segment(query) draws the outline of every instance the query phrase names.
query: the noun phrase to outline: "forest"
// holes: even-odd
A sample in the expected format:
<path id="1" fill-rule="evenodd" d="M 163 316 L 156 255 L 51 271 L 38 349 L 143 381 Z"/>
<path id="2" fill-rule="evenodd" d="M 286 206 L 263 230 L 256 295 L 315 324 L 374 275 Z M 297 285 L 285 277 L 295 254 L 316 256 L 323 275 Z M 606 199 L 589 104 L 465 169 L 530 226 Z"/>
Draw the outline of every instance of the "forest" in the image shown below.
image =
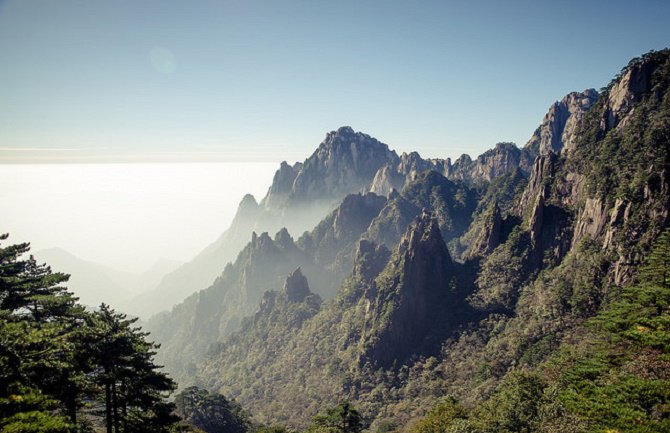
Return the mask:
<path id="1" fill-rule="evenodd" d="M 67 287 L 68 277 L 31 257 L 29 243 L 12 244 L 8 233 L 0 236 L 0 430 L 10 433 L 50 432 L 361 433 L 611 432 L 670 433 L 670 49 L 633 58 L 605 88 L 571 93 L 553 105 L 525 147 L 503 142 L 476 158 L 423 159 L 417 152 L 398 154 L 382 142 L 346 126 L 330 132 L 310 157 L 293 165 L 282 163 L 265 198 L 245 197 L 229 230 L 189 263 L 166 277 L 158 288 L 181 287 L 184 297 L 173 307 L 142 321 L 106 304 L 85 307 Z M 189 286 L 190 275 L 214 276 L 206 286 Z"/>

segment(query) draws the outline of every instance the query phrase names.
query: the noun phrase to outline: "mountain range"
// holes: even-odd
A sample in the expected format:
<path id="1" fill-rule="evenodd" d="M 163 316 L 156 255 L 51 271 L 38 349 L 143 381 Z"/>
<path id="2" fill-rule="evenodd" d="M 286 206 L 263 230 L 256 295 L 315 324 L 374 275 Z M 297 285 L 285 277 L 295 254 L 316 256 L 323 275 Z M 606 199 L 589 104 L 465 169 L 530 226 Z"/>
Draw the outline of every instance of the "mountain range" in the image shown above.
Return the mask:
<path id="1" fill-rule="evenodd" d="M 503 142 L 476 158 L 422 159 L 418 153 L 398 154 L 376 139 L 345 126 L 329 133 L 313 154 L 302 163 L 281 164 L 265 197 L 259 202 L 250 196 L 245 197 L 230 228 L 203 253 L 165 278 L 155 292 L 165 294 L 147 313 L 156 312 L 185 297 L 184 301 L 152 318 L 147 327 L 162 346 L 158 358 L 182 386 L 197 385 L 236 399 L 260 422 L 302 427 L 323 407 L 345 399 L 356 404 L 374 429 L 389 431 L 405 426 L 448 397 L 473 410 L 486 410 L 502 391 L 518 384 L 520 373 L 534 374 L 583 336 L 586 322 L 605 311 L 619 288 L 634 284 L 654 242 L 669 223 L 670 51 L 664 50 L 633 59 L 604 89 L 571 93 L 552 106 L 523 148 Z M 571 417 L 546 415 L 546 431 L 567 431 Z M 654 406 L 639 416 L 653 418 L 660 408 Z M 663 379 L 665 372 L 644 372 Z"/>
<path id="2" fill-rule="evenodd" d="M 46 262 L 55 269 L 70 275 L 68 287 L 80 300 L 84 304 L 91 307 L 97 307 L 103 302 L 133 314 L 137 312 L 135 307 L 137 297 L 144 293 L 149 292 L 157 286 L 164 276 L 180 266 L 181 262 L 165 259 L 157 260 L 149 269 L 141 273 L 124 272 L 97 263 L 82 259 L 60 248 L 50 248 L 37 251 L 34 257 L 40 262 Z"/>

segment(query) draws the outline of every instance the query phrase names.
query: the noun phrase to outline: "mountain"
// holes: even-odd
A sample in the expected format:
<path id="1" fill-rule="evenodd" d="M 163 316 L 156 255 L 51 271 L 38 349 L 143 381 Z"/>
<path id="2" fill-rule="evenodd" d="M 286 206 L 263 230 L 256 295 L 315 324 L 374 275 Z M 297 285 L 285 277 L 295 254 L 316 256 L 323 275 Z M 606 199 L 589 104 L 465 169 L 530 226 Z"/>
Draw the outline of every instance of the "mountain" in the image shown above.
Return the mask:
<path id="1" fill-rule="evenodd" d="M 113 305 L 118 305 L 133 293 L 131 288 L 136 278 L 133 274 L 123 272 L 92 262 L 81 259 L 60 248 L 52 248 L 38 251 L 34 255 L 38 262 L 47 262 L 52 268 L 70 275 L 69 288 L 80 300 L 83 304 L 94 307 L 103 302 Z"/>
<path id="2" fill-rule="evenodd" d="M 132 273 L 120 271 L 103 265 L 81 259 L 60 248 L 52 248 L 38 251 L 34 255 L 39 262 L 47 262 L 55 269 L 70 274 L 69 287 L 84 305 L 96 307 L 104 302 L 130 314 L 136 314 L 140 309 L 135 304 L 137 299 L 145 299 L 151 303 L 152 290 L 164 276 L 182 264 L 176 261 L 165 259 L 158 260 L 148 269 L 141 273 Z"/>
<path id="3" fill-rule="evenodd" d="M 231 226 L 215 241 L 193 259 L 165 277 L 152 294 L 137 300 L 144 317 L 166 310 L 196 291 L 210 286 L 220 274 L 227 263 L 233 261 L 246 244 L 252 231 L 274 233 L 285 227 L 293 234 L 300 234 L 312 228 L 337 206 L 345 196 L 363 191 L 370 183 L 380 167 L 398 160 L 398 156 L 384 144 L 366 134 L 355 132 L 349 127 L 342 127 L 329 133 L 313 154 L 303 162 L 292 165 L 282 162 L 265 197 L 258 203 L 253 196 L 247 195 L 242 199 Z"/>
<path id="4" fill-rule="evenodd" d="M 599 344 L 587 325 L 593 318 L 612 322 L 612 305 L 622 301 L 619 288 L 635 283 L 654 243 L 669 224 L 670 50 L 635 58 L 600 94 L 592 90 L 570 94 L 552 106 L 524 148 L 502 143 L 474 160 L 466 156 L 455 160 L 423 160 L 416 152 L 395 157 L 365 135 L 362 139 L 380 159 L 376 172 L 368 162 L 351 166 L 364 171 L 359 177 L 341 165 L 325 164 L 331 154 L 353 165 L 352 153 L 319 148 L 310 164 L 282 165 L 269 201 L 278 207 L 341 189 L 339 185 L 373 192 L 344 196 L 334 210 L 295 243 L 285 229 L 274 238 L 256 236 L 213 286 L 196 294 L 151 325 L 158 340 L 166 343 L 161 354 L 168 368 L 185 384 L 195 384 L 236 399 L 253 413 L 256 421 L 304 427 L 320 408 L 350 400 L 372 421 L 371 429 L 408 425 L 438 402 L 460 417 L 442 422 L 470 426 L 465 431 L 527 430 L 532 431 L 586 431 L 599 422 L 570 401 L 603 401 L 576 388 L 564 388 L 578 376 L 543 375 L 564 357 L 582 360 L 579 345 Z M 663 368 L 641 370 L 609 360 L 609 369 L 636 381 L 667 380 Z M 644 425 L 656 425 L 662 397 L 656 396 L 650 406 L 635 402 L 635 412 Z M 310 175 L 293 187 L 306 165 L 324 170 L 331 185 Z M 204 335 L 210 336 L 195 355 L 184 362 L 184 352 Z M 612 349 L 635 362 L 645 363 L 638 353 L 621 346 Z M 325 144 L 358 135 L 347 129 L 330 134 Z M 639 352 L 658 363 L 658 355 L 646 346 Z M 644 309 L 635 314 L 664 314 L 657 307 Z M 631 405 L 638 397 L 621 387 Z M 628 413 L 624 410 L 606 416 L 616 420 Z M 341 171 L 353 179 L 348 183 L 336 174 Z M 653 329 L 638 321 L 638 332 Z M 617 378 L 609 378 L 608 386 L 618 386 Z M 322 303 L 311 290 L 323 296 Z"/>
<path id="5" fill-rule="evenodd" d="M 398 156 L 384 144 L 365 134 L 355 132 L 349 127 L 343 127 L 328 134 L 313 154 L 305 162 L 292 165 L 282 163 L 265 198 L 259 204 L 250 194 L 243 199 L 230 229 L 195 259 L 168 276 L 154 292 L 143 296 L 147 303 L 153 303 L 153 311 L 168 308 L 170 303 L 192 291 L 195 284 L 209 286 L 206 281 L 214 278 L 222 272 L 227 255 L 242 248 L 255 228 L 265 225 L 277 226 L 283 221 L 300 220 L 315 209 L 322 209 L 321 219 L 326 213 L 325 208 L 345 198 L 335 211 L 298 239 L 296 246 L 303 256 L 286 262 L 303 266 L 309 274 L 310 265 L 322 270 L 327 277 L 320 280 L 328 283 L 316 288 L 326 299 L 333 297 L 340 283 L 350 270 L 358 238 L 366 238 L 390 248 L 397 244 L 410 222 L 427 209 L 435 213 L 445 241 L 449 243 L 452 253 L 460 258 L 465 248 L 457 242 L 471 225 L 472 219 L 482 212 L 477 207 L 496 198 L 505 203 L 512 200 L 512 189 L 523 183 L 527 173 L 522 168 L 532 152 L 506 143 L 499 144 L 473 161 L 466 155 L 453 164 L 448 160 L 424 160 L 415 152 Z M 251 312 L 263 290 L 255 289 L 252 296 L 238 296 L 242 304 L 229 307 L 239 311 L 233 318 L 217 313 L 227 323 L 211 327 L 212 332 L 196 338 L 203 340 L 198 353 L 238 326 L 239 318 Z M 164 343 L 189 346 L 193 344 L 173 337 L 186 334 L 180 331 L 169 337 L 162 331 L 164 323 L 182 323 L 174 316 L 181 314 L 183 306 L 150 323 L 150 329 L 156 329 Z M 388 193 L 386 198 L 373 194 L 343 196 L 348 191 L 373 191 Z M 195 314 L 195 302 L 192 297 L 185 305 L 190 305 L 188 314 Z M 220 284 L 214 284 L 206 293 L 224 290 Z M 241 283 L 229 290 L 246 292 Z M 554 126 L 554 130 L 563 131 L 564 123 Z M 264 269 L 253 268 L 255 274 L 265 273 Z M 196 322 L 184 318 L 190 327 Z M 500 180 L 510 178 L 503 186 Z M 223 297 L 216 295 L 217 302 Z M 189 354 L 187 350 L 178 355 Z"/>
<path id="6" fill-rule="evenodd" d="M 266 290 L 279 287 L 283 276 L 298 266 L 312 282 L 312 290 L 326 298 L 332 298 L 350 269 L 357 241 L 386 202 L 385 198 L 369 193 L 350 195 L 310 232 L 306 232 L 296 243 L 284 227 L 272 239 L 267 232 L 258 235 L 253 231 L 250 240 L 240 253 L 235 261 L 226 265 L 222 273 L 210 287 L 194 294 L 168 312 L 157 315 L 147 322 L 147 327 L 166 348 L 181 348 L 178 350 L 163 350 L 159 356 L 160 360 L 176 374 L 181 374 L 196 359 L 205 353 L 210 346 L 237 329 L 243 318 L 253 312 Z"/>
<path id="7" fill-rule="evenodd" d="M 429 213 L 425 212 L 410 225 L 384 271 L 364 292 L 366 317 L 361 344 L 365 349 L 361 362 L 368 362 L 388 368 L 397 362 L 404 362 L 413 355 L 423 353 L 430 350 L 430 343 L 423 341 L 429 334 L 434 340 L 441 328 L 458 323 L 455 319 L 463 307 L 458 305 L 462 299 L 455 290 L 454 266 L 441 234 L 437 220 L 432 218 Z"/>
<path id="8" fill-rule="evenodd" d="M 553 105 L 535 134 L 522 150 L 510 143 L 500 143 L 474 160 L 465 154 L 452 163 L 450 159 L 424 159 L 416 152 L 404 153 L 399 156 L 385 144 L 366 134 L 354 131 L 351 127 L 345 126 L 329 133 L 312 155 L 302 162 L 297 162 L 292 165 L 282 162 L 265 197 L 258 203 L 252 195 L 243 197 L 231 226 L 214 242 L 192 260 L 165 277 L 152 294 L 135 300 L 137 314 L 145 317 L 166 310 L 196 291 L 208 287 L 221 272 L 225 264 L 233 260 L 246 243 L 252 231 L 274 233 L 283 228 L 296 235 L 312 228 L 347 195 L 360 192 L 370 192 L 387 197 L 393 190 L 398 191 L 424 171 L 434 171 L 453 181 L 462 181 L 468 185 L 489 183 L 500 176 L 520 171 L 525 178 L 530 174 L 534 158 L 548 145 L 539 143 L 543 140 L 559 152 L 566 142 L 570 143 L 573 126 L 591 106 L 596 91 L 591 89 L 581 93 L 572 93 Z"/>

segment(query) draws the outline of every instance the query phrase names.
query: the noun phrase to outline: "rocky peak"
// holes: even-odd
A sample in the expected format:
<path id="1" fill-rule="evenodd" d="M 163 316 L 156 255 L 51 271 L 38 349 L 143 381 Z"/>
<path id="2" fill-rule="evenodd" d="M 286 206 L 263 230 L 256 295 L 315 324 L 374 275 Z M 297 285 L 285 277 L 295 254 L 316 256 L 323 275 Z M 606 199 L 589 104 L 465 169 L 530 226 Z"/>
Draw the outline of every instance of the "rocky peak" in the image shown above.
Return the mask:
<path id="1" fill-rule="evenodd" d="M 274 241 L 276 245 L 285 250 L 292 248 L 295 246 L 293 239 L 285 227 L 280 229 L 275 236 Z"/>
<path id="2" fill-rule="evenodd" d="M 398 251 L 402 255 L 406 254 L 413 258 L 417 253 L 419 254 L 424 251 L 431 251 L 435 253 L 439 253 L 444 252 L 443 256 L 448 263 L 452 262 L 441 235 L 438 222 L 427 209 L 423 209 L 421 214 L 410 227 L 401 240 Z"/>
<path id="3" fill-rule="evenodd" d="M 302 273 L 300 268 L 298 268 L 290 274 L 287 278 L 282 289 L 282 293 L 286 296 L 288 301 L 295 303 L 302 302 L 305 298 L 311 294 L 307 279 Z"/>
<path id="4" fill-rule="evenodd" d="M 383 196 L 388 196 L 392 190 L 400 190 L 405 182 L 405 177 L 387 164 L 380 168 L 375 175 L 369 189 L 370 192 Z"/>
<path id="5" fill-rule="evenodd" d="M 450 289 L 450 284 L 453 274 L 453 265 L 436 220 L 429 212 L 425 211 L 410 225 L 387 266 L 371 286 L 372 292 L 364 295 L 367 303 L 366 328 L 363 337 L 363 348 L 362 361 L 370 360 L 383 366 L 389 367 L 397 360 L 404 360 L 413 353 L 417 353 L 426 348 L 425 338 L 430 330 L 442 329 L 455 318 L 449 312 L 458 303 Z"/>
<path id="6" fill-rule="evenodd" d="M 524 148 L 534 155 L 546 155 L 550 153 L 559 154 L 564 148 L 573 149 L 576 136 L 576 127 L 579 122 L 598 99 L 598 92 L 593 89 L 588 89 L 583 92 L 572 92 L 553 104 L 545 115 L 540 126 L 535 131 L 533 135 Z"/>
<path id="7" fill-rule="evenodd" d="M 539 156 L 535 161 L 533 167 L 527 186 L 516 208 L 517 215 L 524 215 L 531 209 L 536 202 L 538 196 L 541 195 L 546 198 L 549 186 L 554 176 L 556 162 L 558 158 L 554 152 L 548 154 Z"/>
<path id="8" fill-rule="evenodd" d="M 640 100 L 643 94 L 649 92 L 651 81 L 651 75 L 658 66 L 654 55 L 635 59 L 629 64 L 612 84 L 607 96 L 605 116 L 601 125 L 601 129 L 608 131 L 614 128 L 624 128 L 628 115 L 633 112 L 634 105 Z"/>
<path id="9" fill-rule="evenodd" d="M 497 143 L 495 147 L 485 152 L 474 160 L 465 154 L 460 157 L 452 164 L 447 164 L 445 168 L 445 176 L 451 180 L 460 180 L 467 183 L 471 183 L 483 180 L 489 182 L 500 175 L 511 172 L 519 168 L 524 172 L 528 172 L 527 154 L 512 143 L 501 142 L 503 143 Z"/>
<path id="10" fill-rule="evenodd" d="M 353 274 L 357 276 L 364 281 L 370 282 L 376 278 L 386 265 L 391 255 L 390 251 L 383 245 L 379 245 L 369 240 L 360 240 L 356 252 L 354 261 Z"/>
<path id="11" fill-rule="evenodd" d="M 239 205 L 234 219 L 239 221 L 247 219 L 250 220 L 256 218 L 259 208 L 259 206 L 254 196 L 250 194 L 246 194 L 241 201 Z"/>
<path id="12" fill-rule="evenodd" d="M 415 173 L 419 173 L 429 169 L 433 168 L 431 161 L 422 159 L 418 152 L 404 153 L 400 156 L 400 160 L 398 166 L 398 172 L 407 175 L 413 172 Z"/>
<path id="13" fill-rule="evenodd" d="M 275 173 L 272 183 L 264 200 L 263 201 L 263 205 L 269 208 L 273 208 L 279 206 L 284 203 L 291 192 L 296 177 L 302 167 L 302 163 L 297 162 L 292 166 L 285 161 L 280 164 L 280 168 Z"/>
<path id="14" fill-rule="evenodd" d="M 259 235 L 256 234 L 256 232 L 252 232 L 251 241 L 250 247 L 254 250 L 266 250 L 271 247 L 274 247 L 274 243 L 268 233 L 264 232 Z"/>
<path id="15" fill-rule="evenodd" d="M 324 202 L 331 202 L 340 199 L 347 194 L 361 191 L 369 186 L 378 170 L 386 164 L 393 166 L 397 165 L 398 156 L 384 144 L 366 134 L 356 132 L 350 127 L 342 127 L 327 134 L 325 139 L 311 156 L 302 164 L 292 183 L 291 190 L 288 201 L 294 203 L 306 203 L 315 201 Z"/>
<path id="16" fill-rule="evenodd" d="M 500 209 L 497 202 L 494 202 L 492 207 L 487 212 L 484 219 L 483 227 L 479 235 L 475 240 L 470 248 L 468 257 L 485 256 L 491 253 L 501 242 L 501 235 L 503 222 Z"/>

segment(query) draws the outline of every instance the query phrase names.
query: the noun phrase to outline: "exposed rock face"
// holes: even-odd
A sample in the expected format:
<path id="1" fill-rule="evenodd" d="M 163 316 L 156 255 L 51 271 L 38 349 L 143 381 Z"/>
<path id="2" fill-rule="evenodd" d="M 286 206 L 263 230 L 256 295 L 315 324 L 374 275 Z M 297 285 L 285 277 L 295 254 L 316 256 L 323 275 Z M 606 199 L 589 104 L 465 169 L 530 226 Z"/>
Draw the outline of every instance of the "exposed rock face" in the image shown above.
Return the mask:
<path id="1" fill-rule="evenodd" d="M 503 222 L 500 209 L 496 202 L 488 212 L 484 220 L 483 228 L 471 247 L 469 251 L 469 257 L 481 256 L 485 256 L 491 253 L 501 242 L 502 228 Z"/>
<path id="2" fill-rule="evenodd" d="M 423 213 L 412 225 L 403 237 L 389 264 L 365 295 L 368 302 L 366 322 L 368 327 L 363 336 L 363 361 L 371 361 L 387 367 L 391 366 L 396 360 L 401 361 L 421 349 L 425 348 L 424 338 L 430 328 L 434 331 L 451 320 L 449 308 L 455 301 L 449 286 L 453 274 L 451 259 L 441 234 L 437 221 L 427 213 Z"/>
<path id="3" fill-rule="evenodd" d="M 306 277 L 301 272 L 300 268 L 298 268 L 288 276 L 284 284 L 282 291 L 286 296 L 289 302 L 301 302 L 311 293 L 309 287 Z"/>
<path id="4" fill-rule="evenodd" d="M 581 93 L 571 93 L 562 99 L 561 103 L 570 113 L 565 121 L 561 135 L 561 139 L 563 143 L 563 149 L 558 152 L 568 152 L 573 150 L 576 142 L 579 138 L 577 126 L 598 99 L 599 95 L 595 89 L 588 89 Z"/>
<path id="5" fill-rule="evenodd" d="M 516 207 L 516 214 L 523 215 L 533 208 L 538 196 L 548 197 L 548 189 L 554 177 L 555 168 L 557 157 L 553 152 L 548 154 L 539 156 L 535 161 L 534 165 L 525 190 L 519 202 Z"/>
<path id="6" fill-rule="evenodd" d="M 169 310 L 172 306 L 182 301 L 196 291 L 209 287 L 222 272 L 227 263 L 232 262 L 248 241 L 251 231 L 255 229 L 255 224 L 262 211 L 252 194 L 246 194 L 240 203 L 235 217 L 229 229 L 224 232 L 217 240 L 208 246 L 192 260 L 184 264 L 172 272 L 166 275 L 155 289 L 145 293 L 132 300 L 136 314 L 146 318 L 165 310 Z"/>
<path id="7" fill-rule="evenodd" d="M 385 198 L 372 193 L 365 194 L 352 194 L 346 197 L 339 206 L 310 232 L 300 237 L 299 244 L 306 253 L 314 257 L 315 261 L 331 268 L 342 277 L 351 270 L 351 266 L 355 251 L 356 243 L 369 226 L 371 222 L 379 213 L 386 203 Z"/>
<path id="8" fill-rule="evenodd" d="M 292 190 L 295 179 L 302 168 L 303 164 L 297 161 L 292 167 L 284 160 L 275 174 L 271 185 L 264 200 L 264 206 L 268 208 L 276 208 L 282 205 L 288 198 Z"/>
<path id="9" fill-rule="evenodd" d="M 296 247 L 293 239 L 286 228 L 282 228 L 275 236 L 274 243 L 281 248 L 285 250 L 295 249 Z"/>
<path id="10" fill-rule="evenodd" d="M 576 131 L 576 126 L 586 113 L 598 99 L 598 92 L 593 89 L 588 89 L 583 92 L 573 92 L 567 95 L 560 101 L 556 102 L 551 106 L 531 138 L 524 147 L 533 155 L 546 155 L 550 153 L 559 154 L 565 147 L 567 151 L 573 147 Z"/>
<path id="11" fill-rule="evenodd" d="M 435 171 L 428 170 L 420 174 L 412 181 L 407 184 L 401 194 L 387 201 L 386 205 L 372 221 L 364 237 L 377 243 L 392 246 L 398 243 L 412 221 L 421 214 L 423 209 L 434 211 L 442 234 L 446 242 L 460 235 L 468 228 L 471 221 L 473 212 L 476 206 L 476 193 L 461 182 L 453 182 Z"/>
<path id="12" fill-rule="evenodd" d="M 336 131 L 330 132 L 314 153 L 306 160 L 295 178 L 288 202 L 300 202 L 321 201 L 325 199 L 339 199 L 348 194 L 364 190 L 372 181 L 378 170 L 386 164 L 396 165 L 398 160 L 397 154 L 389 149 L 387 145 L 380 142 L 366 134 L 355 132 L 349 127 L 341 127 Z"/>
<path id="13" fill-rule="evenodd" d="M 374 178 L 370 186 L 369 191 L 375 194 L 383 196 L 387 196 L 394 190 L 398 191 L 401 190 L 405 182 L 405 176 L 397 172 L 388 165 L 386 165 L 379 169 Z"/>
<path id="14" fill-rule="evenodd" d="M 371 241 L 367 240 L 360 240 L 357 249 L 352 274 L 358 277 L 365 282 L 372 283 L 373 281 L 385 267 L 392 253 L 383 245 L 378 245 Z"/>
<path id="15" fill-rule="evenodd" d="M 640 61 L 629 66 L 610 89 L 606 104 L 605 116 L 601 128 L 608 131 L 615 128 L 621 129 L 625 126 L 628 116 L 632 113 L 635 103 L 639 102 L 641 96 L 650 90 L 651 76 L 658 65 L 652 61 Z"/>
<path id="16" fill-rule="evenodd" d="M 479 181 L 485 181 L 489 182 L 500 175 L 511 172 L 520 167 L 524 173 L 528 173 L 529 167 L 532 162 L 532 156 L 525 150 L 520 149 L 512 143 L 497 143 L 495 148 L 484 153 L 474 160 L 467 155 L 463 155 L 452 164 L 449 164 L 449 159 L 445 171 L 445 176 L 452 180 L 461 180 L 468 183 L 475 183 Z"/>
<path id="17" fill-rule="evenodd" d="M 452 180 L 460 180 L 470 184 L 491 180 L 519 168 L 525 177 L 530 173 L 535 156 L 540 153 L 560 151 L 562 147 L 571 148 L 576 133 L 575 126 L 592 104 L 598 94 L 593 89 L 580 93 L 571 93 L 551 107 L 543 122 L 524 149 L 519 149 L 511 143 L 500 143 L 474 160 L 465 154 L 453 163 L 448 159 L 422 159 L 417 152 L 403 153 L 400 157 L 386 145 L 367 135 L 346 127 L 330 132 L 314 153 L 302 163 L 289 164 L 282 161 L 265 198 L 258 205 L 251 195 L 244 198 L 232 225 L 222 236 L 193 260 L 166 277 L 151 298 L 159 298 L 161 302 L 147 304 L 148 315 L 169 307 L 196 290 L 206 287 L 219 275 L 223 266 L 234 259 L 246 242 L 252 230 L 273 232 L 285 226 L 293 233 L 301 233 L 312 228 L 347 194 L 368 191 L 384 196 L 390 196 L 394 190 L 400 191 L 407 184 L 415 180 L 426 170 L 434 171 Z M 634 99 L 629 93 L 645 86 L 646 69 L 641 67 L 640 72 L 629 77 L 626 85 L 619 85 L 612 93 L 612 113 L 618 119 Z M 403 221 L 402 233 L 408 221 Z M 397 242 L 400 232 L 393 237 Z M 409 220 L 417 215 L 414 211 Z"/>

